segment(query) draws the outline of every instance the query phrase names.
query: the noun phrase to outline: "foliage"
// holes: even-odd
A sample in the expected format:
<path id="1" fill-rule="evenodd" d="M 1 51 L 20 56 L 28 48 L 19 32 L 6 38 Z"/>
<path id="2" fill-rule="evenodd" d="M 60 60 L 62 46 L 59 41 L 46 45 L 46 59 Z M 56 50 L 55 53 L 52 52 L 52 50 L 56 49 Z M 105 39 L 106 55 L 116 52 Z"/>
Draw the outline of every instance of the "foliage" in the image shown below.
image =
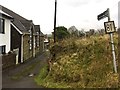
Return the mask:
<path id="1" fill-rule="evenodd" d="M 69 36 L 69 32 L 68 32 L 66 27 L 62 26 L 58 27 L 56 29 L 56 38 L 59 40 L 63 39 Z"/>
<path id="2" fill-rule="evenodd" d="M 96 36 L 88 38 L 80 39 L 76 39 L 72 38 L 64 40 L 55 44 L 56 45 L 51 46 L 51 50 L 52 54 L 54 52 L 56 55 L 54 59 L 53 63 L 51 67 L 51 70 L 45 79 L 42 80 L 42 84 L 41 82 L 37 82 L 41 85 L 44 85 L 45 87 L 56 88 L 114 88 L 118 87 L 118 74 L 115 74 L 113 70 L 113 66 L 111 49 L 111 45 L 109 42 L 109 36 L 107 35 L 103 35 L 105 36 Z M 117 47 L 118 41 L 117 42 L 118 37 L 119 36 L 115 35 L 115 44 L 116 54 L 118 57 L 118 51 Z M 117 56 L 117 60 L 118 62 L 118 58 Z"/>
<path id="3" fill-rule="evenodd" d="M 83 29 L 79 31 L 79 37 L 85 37 L 85 33 L 84 29 Z"/>
<path id="4" fill-rule="evenodd" d="M 68 32 L 69 32 L 71 37 L 78 37 L 79 36 L 79 32 L 77 28 L 75 26 L 71 26 L 68 30 Z"/>
<path id="5" fill-rule="evenodd" d="M 40 80 L 45 78 L 47 76 L 48 72 L 48 65 L 46 64 L 41 68 L 43 69 L 40 69 L 39 75 L 35 78 L 36 82 Z"/>

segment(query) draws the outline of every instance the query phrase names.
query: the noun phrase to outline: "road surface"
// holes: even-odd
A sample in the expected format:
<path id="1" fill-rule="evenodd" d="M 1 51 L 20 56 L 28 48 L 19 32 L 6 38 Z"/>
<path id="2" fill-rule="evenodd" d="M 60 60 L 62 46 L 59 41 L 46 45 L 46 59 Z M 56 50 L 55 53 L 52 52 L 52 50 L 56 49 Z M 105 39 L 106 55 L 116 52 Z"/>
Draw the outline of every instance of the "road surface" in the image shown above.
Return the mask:
<path id="1" fill-rule="evenodd" d="M 39 86 L 35 83 L 34 78 L 39 72 L 42 67 L 46 62 L 49 58 L 49 52 L 47 49 L 45 52 L 35 58 L 24 63 L 13 68 L 10 68 L 4 71 L 3 70 L 2 77 L 2 88 L 44 88 L 40 86 Z M 31 68 L 29 72 L 25 72 L 25 73 L 28 73 L 24 75 L 23 73 L 23 77 L 18 79 L 14 79 L 12 78 L 16 76 L 14 75 L 19 75 L 17 74 L 21 73 L 26 69 L 31 66 L 34 65 L 32 69 Z"/>

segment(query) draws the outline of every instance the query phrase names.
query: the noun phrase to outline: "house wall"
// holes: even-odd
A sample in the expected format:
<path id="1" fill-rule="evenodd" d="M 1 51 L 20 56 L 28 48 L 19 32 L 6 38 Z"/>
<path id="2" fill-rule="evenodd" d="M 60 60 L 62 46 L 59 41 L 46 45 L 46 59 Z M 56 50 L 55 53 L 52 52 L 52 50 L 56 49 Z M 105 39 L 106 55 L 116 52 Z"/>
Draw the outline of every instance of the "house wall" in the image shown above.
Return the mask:
<path id="1" fill-rule="evenodd" d="M 18 62 L 19 63 L 21 63 L 21 34 L 16 30 L 14 26 L 11 25 L 11 50 L 13 51 L 15 49 L 19 49 Z"/>
<path id="2" fill-rule="evenodd" d="M 36 50 L 35 52 L 36 45 L 35 36 L 33 34 L 33 44 L 32 42 L 33 46 L 33 50 L 32 48 L 33 52 L 33 57 L 37 56 L 36 55 Z"/>
<path id="3" fill-rule="evenodd" d="M 44 37 L 40 37 L 40 43 L 39 47 L 36 47 L 34 44 L 35 41 L 34 41 L 33 40 L 32 46 L 33 46 L 31 50 L 30 49 L 30 43 L 29 45 L 30 35 L 29 34 L 25 34 L 23 37 L 23 60 L 25 61 L 29 59 L 34 57 L 34 54 L 35 52 L 35 56 L 36 56 L 41 53 L 43 52 L 44 46 Z M 34 38 L 33 39 L 35 40 L 35 35 L 34 37 L 33 35 Z M 34 52 L 34 53 L 33 53 L 33 52 Z"/>
<path id="4" fill-rule="evenodd" d="M 40 52 L 39 48 L 40 49 L 40 44 L 39 42 L 39 47 L 36 45 L 35 49 L 35 53 L 37 56 Z M 33 37 L 35 37 L 35 42 L 37 45 L 37 35 Z M 39 37 L 39 39 L 40 39 L 40 38 Z"/>
<path id="5" fill-rule="evenodd" d="M 38 40 L 38 38 L 37 38 L 38 36 L 37 35 L 34 35 L 34 37 L 35 39 L 34 39 L 35 41 L 34 42 L 36 43 L 34 45 L 35 45 L 34 48 L 35 49 L 35 56 L 37 56 L 38 54 L 40 54 L 40 42 L 39 42 L 39 46 L 37 46 L 37 43 L 38 41 L 37 40 Z M 39 38 L 39 39 L 41 39 Z M 40 40 L 39 41 L 40 41 Z"/>
<path id="6" fill-rule="evenodd" d="M 8 54 L 5 54 L 1 56 L 0 57 L 2 57 L 2 69 L 5 69 L 11 66 L 15 65 L 16 58 L 16 54 L 12 53 Z"/>
<path id="7" fill-rule="evenodd" d="M 31 49 L 30 51 L 30 43 L 29 45 L 30 35 L 29 34 L 25 34 L 23 37 L 23 59 L 24 61 L 33 57 L 33 50 Z"/>
<path id="8" fill-rule="evenodd" d="M 43 52 L 44 50 L 44 37 L 42 36 L 40 36 L 40 52 Z"/>
<path id="9" fill-rule="evenodd" d="M 5 34 L 1 34 L 0 32 L 0 46 L 5 45 L 6 45 L 6 52 L 7 54 L 10 50 L 10 33 L 11 35 L 10 27 L 11 29 L 10 25 L 11 21 L 8 19 L 3 18 L 5 19 Z"/>
<path id="10" fill-rule="evenodd" d="M 36 55 L 38 55 L 40 52 L 39 47 L 36 47 L 35 50 Z"/>

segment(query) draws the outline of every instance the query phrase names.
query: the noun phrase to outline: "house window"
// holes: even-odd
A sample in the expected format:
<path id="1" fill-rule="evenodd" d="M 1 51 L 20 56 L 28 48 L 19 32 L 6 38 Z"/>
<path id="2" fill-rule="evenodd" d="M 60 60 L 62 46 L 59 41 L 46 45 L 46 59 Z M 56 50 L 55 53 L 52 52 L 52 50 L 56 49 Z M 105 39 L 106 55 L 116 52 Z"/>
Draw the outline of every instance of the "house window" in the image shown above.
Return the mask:
<path id="1" fill-rule="evenodd" d="M 2 46 L 0 46 L 0 54 L 5 54 L 6 52 L 6 46 L 4 45 Z"/>
<path id="2" fill-rule="evenodd" d="M 4 28 L 5 30 L 4 26 L 5 22 L 3 18 L 2 20 L 0 17 L 0 33 L 4 34 L 5 32 L 5 31 Z"/>

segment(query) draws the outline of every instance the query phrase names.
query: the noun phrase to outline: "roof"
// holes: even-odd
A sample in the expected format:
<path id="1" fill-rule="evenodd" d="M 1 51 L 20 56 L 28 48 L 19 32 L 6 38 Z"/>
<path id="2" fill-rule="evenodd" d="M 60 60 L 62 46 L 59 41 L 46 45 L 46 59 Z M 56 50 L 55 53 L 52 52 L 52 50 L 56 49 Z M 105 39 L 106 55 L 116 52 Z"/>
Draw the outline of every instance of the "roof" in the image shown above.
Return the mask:
<path id="1" fill-rule="evenodd" d="M 1 7 L 3 12 L 6 13 L 14 18 L 13 24 L 22 32 L 24 33 L 28 33 L 28 28 L 24 23 L 23 25 L 24 22 L 22 21 L 27 21 L 25 22 L 30 21 L 25 18 L 17 14 L 11 10 L 10 10 L 5 7 L 1 5 L 0 6 Z"/>
<path id="2" fill-rule="evenodd" d="M 44 35 L 40 30 L 40 36 L 44 36 Z"/>
<path id="3" fill-rule="evenodd" d="M 0 6 L 2 11 L 8 14 L 16 19 L 21 20 L 27 20 L 27 19 L 14 12 L 11 10 L 10 10 L 7 8 L 1 5 Z"/>
<path id="4" fill-rule="evenodd" d="M 13 24 L 22 32 L 27 33 L 28 32 L 25 26 L 19 21 L 15 19 L 14 18 Z"/>
<path id="5" fill-rule="evenodd" d="M 27 30 L 30 30 L 32 26 L 33 25 L 32 20 L 20 20 L 20 21 L 24 26 Z"/>
<path id="6" fill-rule="evenodd" d="M 40 26 L 39 25 L 34 25 L 32 20 L 29 20 L 12 11 L 12 10 L 9 10 L 8 8 L 5 7 L 4 6 L 0 5 L 0 8 L 2 12 L 6 13 L 8 15 L 14 18 L 13 23 L 22 33 L 29 33 L 29 31 L 33 27 L 33 32 L 35 34 L 37 31 L 40 31 L 40 34 L 41 36 L 44 36 L 44 34 L 40 31 Z M 34 27 L 33 26 L 34 26 Z"/>
<path id="7" fill-rule="evenodd" d="M 40 25 L 34 25 L 35 31 L 37 35 L 37 32 L 41 33 L 40 34 L 40 36 L 44 36 L 45 35 L 41 32 L 40 27 Z"/>
<path id="8" fill-rule="evenodd" d="M 2 11 L 0 7 L 0 16 L 2 16 L 6 18 L 13 19 L 13 17 Z"/>
<path id="9" fill-rule="evenodd" d="M 35 28 L 35 32 L 40 32 L 40 25 L 34 25 Z"/>

